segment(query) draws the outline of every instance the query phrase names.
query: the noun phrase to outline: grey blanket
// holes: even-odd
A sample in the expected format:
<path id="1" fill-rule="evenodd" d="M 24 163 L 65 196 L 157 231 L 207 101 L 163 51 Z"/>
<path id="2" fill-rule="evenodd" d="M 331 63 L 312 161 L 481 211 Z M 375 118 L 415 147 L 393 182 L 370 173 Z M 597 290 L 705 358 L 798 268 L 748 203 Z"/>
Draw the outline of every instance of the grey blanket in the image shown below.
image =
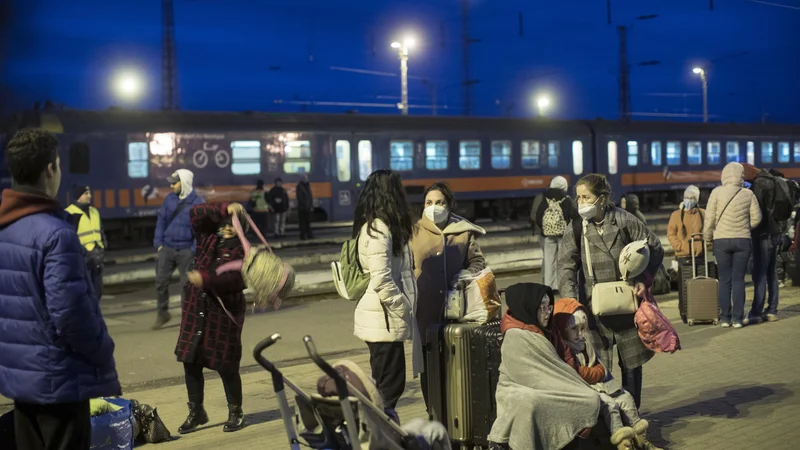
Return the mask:
<path id="1" fill-rule="evenodd" d="M 537 449 L 554 450 L 561 449 L 571 442 L 583 429 L 594 426 L 599 416 L 601 401 L 598 393 L 583 381 L 575 370 L 562 361 L 549 341 L 539 334 L 519 329 L 511 329 L 506 332 L 502 348 L 502 361 L 496 394 L 497 408 L 497 418 L 493 425 L 489 438 L 492 442 L 507 443 L 513 450 L 533 450 Z"/>

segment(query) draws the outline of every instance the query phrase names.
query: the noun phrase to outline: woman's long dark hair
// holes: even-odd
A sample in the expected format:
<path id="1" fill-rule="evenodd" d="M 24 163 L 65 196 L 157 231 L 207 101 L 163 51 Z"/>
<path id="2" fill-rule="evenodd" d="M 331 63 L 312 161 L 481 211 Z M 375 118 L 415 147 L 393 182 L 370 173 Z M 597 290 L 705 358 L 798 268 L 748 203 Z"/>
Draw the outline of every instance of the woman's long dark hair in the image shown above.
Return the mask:
<path id="1" fill-rule="evenodd" d="M 375 171 L 367 178 L 364 189 L 361 193 L 356 206 L 352 236 L 356 237 L 364 224 L 368 224 L 367 231 L 369 236 L 374 237 L 371 231 L 377 231 L 374 227 L 374 220 L 379 219 L 385 223 L 390 230 L 394 256 L 401 256 L 403 248 L 413 236 L 416 222 L 407 201 L 401 177 L 395 172 L 385 169 L 380 169 Z"/>

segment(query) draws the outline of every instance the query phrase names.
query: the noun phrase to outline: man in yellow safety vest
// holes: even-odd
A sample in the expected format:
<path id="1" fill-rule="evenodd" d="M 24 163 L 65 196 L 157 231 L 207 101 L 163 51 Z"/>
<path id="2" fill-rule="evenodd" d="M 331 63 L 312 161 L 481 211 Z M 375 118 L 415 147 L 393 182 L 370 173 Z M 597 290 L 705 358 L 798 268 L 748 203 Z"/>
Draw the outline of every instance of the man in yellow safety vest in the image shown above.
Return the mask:
<path id="1" fill-rule="evenodd" d="M 92 194 L 89 186 L 74 186 L 72 192 L 73 203 L 65 209 L 73 218 L 77 227 L 77 231 L 80 242 L 86 250 L 85 259 L 98 299 L 102 299 L 104 254 L 107 243 L 105 235 L 97 209 L 91 206 Z"/>

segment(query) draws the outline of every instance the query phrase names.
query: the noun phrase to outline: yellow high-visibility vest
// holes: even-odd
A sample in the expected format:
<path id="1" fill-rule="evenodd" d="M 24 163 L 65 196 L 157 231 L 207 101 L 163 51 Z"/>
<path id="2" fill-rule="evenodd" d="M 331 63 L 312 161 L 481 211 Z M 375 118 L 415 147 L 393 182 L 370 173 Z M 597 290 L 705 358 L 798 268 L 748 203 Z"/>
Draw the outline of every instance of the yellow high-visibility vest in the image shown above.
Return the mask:
<path id="1" fill-rule="evenodd" d="M 85 247 L 87 251 L 92 251 L 97 244 L 102 248 L 104 248 L 101 231 L 100 215 L 96 208 L 90 206 L 88 215 L 76 205 L 72 204 L 65 210 L 71 214 L 79 214 L 81 217 L 78 226 L 78 235 L 81 244 Z"/>

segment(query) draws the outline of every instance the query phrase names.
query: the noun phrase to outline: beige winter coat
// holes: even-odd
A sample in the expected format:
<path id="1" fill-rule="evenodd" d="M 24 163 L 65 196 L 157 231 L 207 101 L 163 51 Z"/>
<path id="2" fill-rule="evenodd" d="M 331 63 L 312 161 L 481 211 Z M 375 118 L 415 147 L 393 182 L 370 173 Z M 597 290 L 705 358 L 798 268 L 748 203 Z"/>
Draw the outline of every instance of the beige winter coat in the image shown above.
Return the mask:
<path id="1" fill-rule="evenodd" d="M 443 321 L 444 302 L 448 290 L 452 289 L 455 280 L 463 270 L 475 274 L 485 269 L 485 261 L 476 238 L 486 234 L 484 229 L 459 216 L 451 215 L 450 222 L 442 231 L 425 216 L 418 222 L 419 228 L 410 244 L 413 251 L 415 263 L 415 274 L 419 291 L 416 318 L 422 341 L 427 344 L 427 331 L 430 326 Z"/>
<path id="2" fill-rule="evenodd" d="M 760 207 L 754 194 L 743 186 L 743 178 L 744 168 L 740 163 L 732 162 L 724 167 L 721 177 L 722 185 L 714 189 L 709 198 L 706 210 L 704 236 L 707 241 L 721 239 L 751 239 L 751 230 L 758 226 L 762 218 Z"/>

